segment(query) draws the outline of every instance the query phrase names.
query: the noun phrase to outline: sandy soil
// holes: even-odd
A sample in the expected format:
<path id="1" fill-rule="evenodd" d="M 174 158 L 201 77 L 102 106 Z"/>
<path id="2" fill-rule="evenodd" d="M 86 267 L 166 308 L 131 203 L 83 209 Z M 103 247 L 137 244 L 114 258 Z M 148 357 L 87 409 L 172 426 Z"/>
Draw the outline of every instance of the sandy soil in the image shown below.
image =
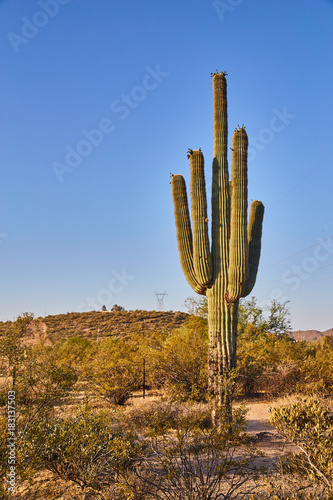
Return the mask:
<path id="1" fill-rule="evenodd" d="M 250 402 L 246 404 L 248 410 L 247 417 L 247 433 L 256 440 L 258 444 L 258 448 L 264 452 L 265 456 L 259 460 L 260 465 L 271 467 L 276 459 L 283 454 L 287 452 L 298 452 L 298 447 L 290 443 L 285 443 L 284 439 L 280 436 L 274 426 L 270 422 L 270 415 L 269 410 L 272 406 L 272 402 Z M 273 405 L 277 405 L 275 401 Z"/>

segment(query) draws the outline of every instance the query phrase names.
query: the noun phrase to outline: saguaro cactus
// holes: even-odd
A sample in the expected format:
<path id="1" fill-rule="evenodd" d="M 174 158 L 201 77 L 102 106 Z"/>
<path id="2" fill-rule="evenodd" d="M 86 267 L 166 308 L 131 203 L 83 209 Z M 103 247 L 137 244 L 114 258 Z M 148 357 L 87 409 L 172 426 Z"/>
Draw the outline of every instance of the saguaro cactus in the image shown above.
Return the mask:
<path id="1" fill-rule="evenodd" d="M 209 244 L 207 209 L 204 169 L 204 159 L 201 149 L 188 151 L 191 173 L 191 200 L 192 228 L 190 217 L 184 178 L 180 175 L 173 175 L 171 181 L 175 212 L 178 245 L 181 263 L 186 279 L 196 293 L 206 295 L 208 300 L 209 351 L 208 364 L 209 389 L 216 408 L 223 406 L 230 408 L 230 393 L 228 381 L 232 369 L 236 367 L 236 354 L 237 320 L 239 299 L 248 295 L 254 286 L 259 263 L 264 205 L 258 201 L 251 202 L 249 221 L 247 223 L 247 158 L 248 138 L 244 127 L 238 127 L 234 132 L 232 140 L 232 180 L 229 181 L 227 153 L 227 137 L 228 133 L 227 118 L 226 72 L 213 74 L 214 146 L 212 181 L 212 199 L 211 248 Z"/>

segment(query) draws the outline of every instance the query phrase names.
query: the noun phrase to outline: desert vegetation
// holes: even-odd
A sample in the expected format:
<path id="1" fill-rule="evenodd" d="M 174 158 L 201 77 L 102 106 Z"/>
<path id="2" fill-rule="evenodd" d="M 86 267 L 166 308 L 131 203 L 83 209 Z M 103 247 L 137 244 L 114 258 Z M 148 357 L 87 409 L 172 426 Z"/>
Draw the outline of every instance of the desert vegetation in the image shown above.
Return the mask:
<path id="1" fill-rule="evenodd" d="M 34 319 L 33 314 L 23 314 L 13 323 L 1 324 L 1 435 L 0 450 L 1 456 L 2 498 L 7 498 L 8 450 L 7 446 L 8 394 L 16 391 L 16 498 L 194 499 L 247 498 L 332 498 L 332 374 L 333 344 L 331 336 L 315 342 L 295 341 L 289 334 L 288 305 L 273 301 L 268 311 L 261 310 L 254 298 L 240 304 L 238 328 L 238 367 L 231 381 L 235 398 L 232 408 L 232 422 L 222 413 L 219 428 L 212 426 L 207 377 L 208 334 L 207 303 L 203 300 L 190 299 L 186 302 L 194 314 L 138 311 L 109 313 L 97 312 L 68 315 Z M 275 469 L 259 470 L 257 462 L 260 452 L 246 432 L 246 404 L 255 398 L 264 398 L 272 403 L 271 420 L 281 435 L 298 447 L 297 452 L 276 460 Z M 107 314 L 113 324 L 107 331 L 117 333 L 96 337 L 96 329 L 101 331 Z M 71 333 L 75 320 L 76 336 L 66 335 L 66 319 Z M 62 335 L 56 335 L 54 324 L 61 325 Z M 94 330 L 86 328 L 94 320 Z M 142 398 L 144 379 L 146 399 Z M 274 404 L 278 397 L 281 405 Z M 171 318 L 168 328 L 166 318 Z"/>

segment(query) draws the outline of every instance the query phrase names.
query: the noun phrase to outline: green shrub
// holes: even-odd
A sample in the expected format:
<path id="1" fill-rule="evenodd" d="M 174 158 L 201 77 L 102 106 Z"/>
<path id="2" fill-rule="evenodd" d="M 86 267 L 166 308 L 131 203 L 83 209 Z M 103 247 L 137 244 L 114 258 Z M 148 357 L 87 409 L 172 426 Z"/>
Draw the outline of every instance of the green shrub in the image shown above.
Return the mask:
<path id="1" fill-rule="evenodd" d="M 178 429 L 182 426 L 196 426 L 205 429 L 212 427 L 211 420 L 211 408 L 207 405 L 196 403 L 190 403 L 182 404 L 170 401 L 154 401 L 129 409 L 124 415 L 124 420 L 129 427 L 133 428 L 141 433 L 151 436 L 160 436 L 166 433 L 170 430 Z"/>
<path id="2" fill-rule="evenodd" d="M 36 407 L 48 406 L 51 407 L 62 398 L 68 394 L 77 380 L 77 375 L 74 369 L 67 365 L 58 363 L 57 352 L 53 347 L 40 344 L 31 347 L 26 351 L 26 355 L 17 373 L 16 379 L 17 395 L 20 413 L 34 413 Z"/>
<path id="3" fill-rule="evenodd" d="M 154 360 L 152 370 L 154 369 L 155 381 L 159 386 L 163 386 L 175 401 L 184 401 L 188 400 L 197 401 L 202 401 L 207 399 L 207 361 L 208 339 L 206 323 L 199 318 L 193 318 L 192 321 L 187 321 L 185 325 L 172 333 L 162 344 L 160 350 L 150 353 Z"/>
<path id="4" fill-rule="evenodd" d="M 100 342 L 94 359 L 90 364 L 85 366 L 85 375 L 89 380 L 91 390 L 110 402 L 118 405 L 122 405 L 131 397 L 132 391 L 136 389 L 140 386 L 141 378 L 141 362 L 140 358 L 137 354 L 138 350 L 137 346 L 124 340 L 108 338 Z"/>
<path id="5" fill-rule="evenodd" d="M 134 435 L 119 428 L 105 412 L 94 414 L 92 408 L 84 404 L 77 412 L 74 417 L 64 418 L 52 418 L 47 421 L 39 420 L 31 429 L 26 439 L 26 451 L 30 456 L 34 452 L 34 465 L 36 469 L 46 469 L 63 479 L 70 480 L 84 488 L 88 487 L 98 490 L 117 481 L 118 476 L 134 466 L 135 461 L 141 456 L 142 447 Z"/>
<path id="6" fill-rule="evenodd" d="M 302 476 L 324 487 L 331 494 L 333 494 L 333 407 L 329 403 L 319 399 L 309 398 L 300 399 L 295 403 L 288 406 L 284 406 L 277 408 L 271 409 L 271 420 L 278 430 L 287 440 L 292 442 L 299 447 L 300 454 L 288 454 L 281 464 L 282 470 Z"/>
<path id="7" fill-rule="evenodd" d="M 327 395 L 333 395 L 333 337 L 326 336 L 324 339 L 317 342 L 307 349 L 308 353 L 301 367 L 302 374 L 306 385 L 306 390 Z"/>
<path id="8" fill-rule="evenodd" d="M 181 410 L 179 405 L 176 403 L 157 401 L 143 404 L 137 407 L 131 408 L 124 414 L 124 420 L 128 426 L 136 430 L 149 435 L 152 434 L 160 435 L 175 427 Z"/>

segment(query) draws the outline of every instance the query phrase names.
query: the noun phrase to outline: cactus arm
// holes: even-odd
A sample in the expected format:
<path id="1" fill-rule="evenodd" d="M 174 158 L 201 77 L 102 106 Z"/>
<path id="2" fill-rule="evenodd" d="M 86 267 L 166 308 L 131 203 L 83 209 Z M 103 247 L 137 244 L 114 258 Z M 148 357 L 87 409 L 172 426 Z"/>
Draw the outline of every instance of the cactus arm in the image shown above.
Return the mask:
<path id="1" fill-rule="evenodd" d="M 205 295 L 206 287 L 199 284 L 199 283 L 195 275 L 193 263 L 193 250 L 192 233 L 190 219 L 187 196 L 186 187 L 184 179 L 181 175 L 174 175 L 171 180 L 172 190 L 172 194 L 174 203 L 175 221 L 176 225 L 178 246 L 181 264 L 185 277 L 190 285 L 196 293 Z"/>
<path id="2" fill-rule="evenodd" d="M 247 223 L 247 210 L 248 206 L 247 197 L 247 155 L 248 139 L 244 126 L 235 130 L 232 141 L 232 194 L 231 199 L 230 222 L 229 257 L 228 276 L 228 288 L 226 294 L 226 299 L 227 303 L 234 302 L 241 297 L 242 291 L 248 278 L 248 246 Z"/>
<path id="3" fill-rule="evenodd" d="M 248 229 L 249 255 L 249 275 L 242 292 L 242 297 L 247 296 L 253 289 L 256 279 L 258 269 L 261 250 L 261 244 L 262 230 L 264 211 L 264 205 L 258 200 L 252 202 L 250 209 L 250 213 Z"/>
<path id="4" fill-rule="evenodd" d="M 222 157 L 225 164 L 227 160 L 227 145 L 228 133 L 227 110 L 227 82 L 224 73 L 216 73 L 213 78 L 213 107 L 214 129 L 214 157 Z"/>
<path id="5" fill-rule="evenodd" d="M 212 263 L 209 244 L 208 229 L 207 207 L 204 168 L 204 158 L 201 150 L 194 150 L 190 155 L 191 183 L 191 209 L 193 229 L 193 260 L 194 270 L 197 281 L 203 285 L 207 285 L 212 280 Z"/>

